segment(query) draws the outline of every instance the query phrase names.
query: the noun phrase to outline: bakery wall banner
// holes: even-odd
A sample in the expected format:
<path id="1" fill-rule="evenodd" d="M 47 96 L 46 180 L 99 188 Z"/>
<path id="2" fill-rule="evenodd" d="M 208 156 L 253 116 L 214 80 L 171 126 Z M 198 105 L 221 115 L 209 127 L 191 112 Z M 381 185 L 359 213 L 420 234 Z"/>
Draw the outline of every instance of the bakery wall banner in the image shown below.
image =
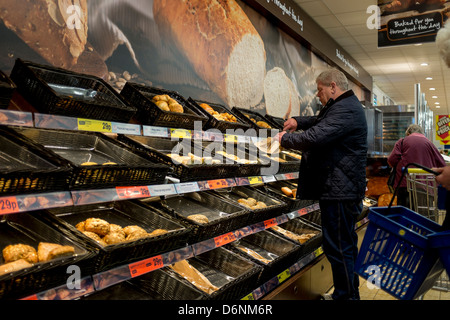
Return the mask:
<path id="1" fill-rule="evenodd" d="M 447 19 L 450 14 L 450 0 L 378 0 L 378 5 L 380 9 L 380 28 L 378 32 L 378 46 L 383 47 L 417 43 L 434 42 L 437 33 Z"/>
<path id="2" fill-rule="evenodd" d="M 437 115 L 436 118 L 436 139 L 441 142 L 440 143 L 445 145 L 450 144 L 450 115 Z"/>
<path id="3" fill-rule="evenodd" d="M 315 78 L 322 71 L 330 66 L 243 1 L 234 0 L 48 0 L 0 0 L 0 70 L 10 73 L 17 58 L 67 69 L 104 78 L 120 92 L 127 81 L 176 91 L 188 98 L 253 110 L 276 117 L 286 118 L 298 115 L 312 115 L 318 112 L 319 102 L 315 96 L 316 88 Z M 366 100 L 364 90 L 353 84 L 352 88 L 361 100 Z"/>

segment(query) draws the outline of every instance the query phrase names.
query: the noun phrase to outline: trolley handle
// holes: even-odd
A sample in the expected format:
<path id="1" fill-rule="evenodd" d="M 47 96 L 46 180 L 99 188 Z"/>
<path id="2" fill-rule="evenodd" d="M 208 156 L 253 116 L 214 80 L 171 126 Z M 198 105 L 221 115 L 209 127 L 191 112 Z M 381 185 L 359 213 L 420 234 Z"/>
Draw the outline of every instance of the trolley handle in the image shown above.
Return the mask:
<path id="1" fill-rule="evenodd" d="M 426 172 L 436 175 L 436 176 L 441 174 L 429 168 L 416 163 L 407 163 L 409 164 L 405 167 L 401 169 L 403 170 L 407 169 L 407 173 L 416 173 L 414 174 L 428 173 Z M 410 165 L 412 165 L 418 167 L 420 168 L 406 168 Z"/>
<path id="2" fill-rule="evenodd" d="M 441 174 L 429 168 L 419 164 L 415 163 L 409 163 L 404 167 L 402 169 L 402 174 L 399 181 L 398 182 L 391 200 L 388 206 L 388 209 L 390 209 L 397 194 L 400 184 L 404 177 L 407 172 L 410 173 L 422 173 L 426 172 L 431 173 L 437 176 L 437 175 Z M 409 169 L 408 166 L 414 166 L 419 168 L 413 168 Z M 421 172 L 417 172 L 418 169 Z"/>

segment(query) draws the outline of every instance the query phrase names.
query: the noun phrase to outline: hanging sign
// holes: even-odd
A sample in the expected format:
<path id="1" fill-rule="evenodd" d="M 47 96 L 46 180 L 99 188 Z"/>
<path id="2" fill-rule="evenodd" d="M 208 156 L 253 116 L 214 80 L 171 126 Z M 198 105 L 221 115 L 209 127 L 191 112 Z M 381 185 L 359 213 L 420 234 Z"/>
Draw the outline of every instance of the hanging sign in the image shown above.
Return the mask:
<path id="1" fill-rule="evenodd" d="M 388 1 L 378 0 L 378 5 L 380 9 L 380 28 L 378 31 L 378 46 L 381 47 L 430 42 L 434 42 L 438 31 L 443 25 L 447 18 L 446 12 L 448 7 L 439 1 L 430 1 L 426 0 L 416 1 Z"/>

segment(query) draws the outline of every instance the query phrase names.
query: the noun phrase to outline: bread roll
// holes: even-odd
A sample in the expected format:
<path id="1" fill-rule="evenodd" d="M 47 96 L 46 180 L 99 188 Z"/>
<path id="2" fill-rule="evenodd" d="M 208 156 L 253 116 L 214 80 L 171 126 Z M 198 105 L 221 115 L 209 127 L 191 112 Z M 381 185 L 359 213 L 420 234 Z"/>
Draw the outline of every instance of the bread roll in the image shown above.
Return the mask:
<path id="1" fill-rule="evenodd" d="M 205 103 L 200 103 L 199 105 L 206 111 L 211 114 L 213 114 L 215 110 L 209 105 Z"/>
<path id="2" fill-rule="evenodd" d="M 205 216 L 201 214 L 195 214 L 187 217 L 187 219 L 188 219 L 201 224 L 205 224 L 209 222 L 209 219 Z"/>
<path id="3" fill-rule="evenodd" d="M 74 247 L 70 246 L 65 246 L 58 244 L 54 243 L 40 242 L 38 245 L 38 258 L 40 262 L 44 262 L 49 261 L 56 258 L 65 256 L 69 256 L 74 255 L 75 251 Z"/>
<path id="4" fill-rule="evenodd" d="M 31 246 L 23 244 L 15 244 L 13 245 L 9 245 L 3 249 L 3 258 L 5 263 L 7 263 L 22 259 L 25 259 L 27 262 L 32 263 L 37 263 L 38 261 L 38 256 L 36 250 Z"/>
<path id="5" fill-rule="evenodd" d="M 18 260 L 1 265 L 0 266 L 0 276 L 6 274 L 20 270 L 31 266 L 33 265 L 24 259 L 20 259 Z"/>
<path id="6" fill-rule="evenodd" d="M 195 71 L 223 101 L 229 105 L 244 108 L 250 108 L 260 103 L 263 95 L 266 58 L 264 44 L 260 36 L 242 9 L 235 0 L 226 1 L 210 0 L 193 0 L 189 1 L 175 0 L 154 0 L 153 12 L 162 37 L 167 41 L 171 41 L 181 54 L 187 58 Z"/>
<path id="7" fill-rule="evenodd" d="M 88 231 L 98 234 L 99 236 L 103 236 L 107 235 L 110 231 L 110 226 L 108 222 L 102 219 L 96 218 L 89 218 L 85 220 L 85 230 Z"/>
<path id="8" fill-rule="evenodd" d="M 282 187 L 281 190 L 286 196 L 292 197 L 293 195 L 292 190 L 288 187 Z"/>
<path id="9" fill-rule="evenodd" d="M 52 0 L 40 1 L 18 0 L 0 0 L 0 17 L 6 26 L 17 34 L 26 44 L 54 66 L 69 69 L 77 63 L 78 59 L 84 51 L 87 41 L 87 0 Z M 70 28 L 68 24 L 77 20 L 81 23 L 74 28 Z M 79 12 L 70 9 L 75 9 L 80 8 Z M 75 19 L 70 18 L 75 15 Z"/>

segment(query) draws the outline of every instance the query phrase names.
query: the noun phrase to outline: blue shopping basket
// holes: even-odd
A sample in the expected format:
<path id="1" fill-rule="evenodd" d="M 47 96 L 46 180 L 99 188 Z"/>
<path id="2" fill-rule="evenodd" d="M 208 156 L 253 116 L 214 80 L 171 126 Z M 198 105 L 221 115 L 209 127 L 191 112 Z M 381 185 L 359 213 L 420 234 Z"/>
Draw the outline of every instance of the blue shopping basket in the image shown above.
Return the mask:
<path id="1" fill-rule="evenodd" d="M 427 218 L 405 207 L 399 206 L 369 208 L 369 221 L 355 266 L 355 272 L 383 290 L 399 299 L 410 300 L 419 297 L 432 288 L 435 282 L 444 270 L 437 250 L 430 248 L 429 243 L 429 235 L 438 232 L 441 226 Z"/>
<path id="2" fill-rule="evenodd" d="M 439 251 L 439 255 L 442 262 L 448 275 L 450 275 L 450 230 L 446 230 L 446 231 L 441 232 L 430 235 L 430 247 L 437 249 Z"/>

